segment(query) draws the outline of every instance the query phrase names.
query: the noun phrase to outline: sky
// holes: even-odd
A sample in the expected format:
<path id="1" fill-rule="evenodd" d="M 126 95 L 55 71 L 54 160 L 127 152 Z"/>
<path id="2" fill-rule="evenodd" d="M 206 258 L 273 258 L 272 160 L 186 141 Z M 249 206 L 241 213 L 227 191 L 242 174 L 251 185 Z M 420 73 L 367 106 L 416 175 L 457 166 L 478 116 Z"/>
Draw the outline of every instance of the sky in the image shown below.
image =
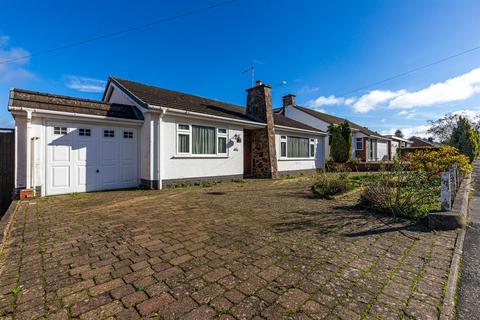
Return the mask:
<path id="1" fill-rule="evenodd" d="M 13 87 L 100 100 L 109 75 L 238 104 L 245 105 L 247 88 L 251 86 L 251 74 L 241 72 L 253 64 L 256 79 L 271 85 L 274 105 L 281 106 L 281 96 L 290 93 L 296 94 L 300 105 L 340 116 L 385 134 L 401 129 L 405 135 L 424 135 L 430 121 L 450 112 L 464 112 L 471 116 L 480 113 L 480 49 L 458 57 L 374 86 L 366 86 L 480 45 L 480 2 L 472 0 L 447 1 L 433 0 L 371 0 L 309 1 L 269 0 L 265 1 L 239 0 L 227 5 L 135 31 L 40 55 L 35 53 L 169 17 L 219 3 L 223 0 L 189 1 L 43 1 L 25 0 L 3 2 L 0 14 L 0 127 L 13 127 L 15 122 L 7 110 L 9 89 Z M 30 55 L 31 57 L 5 64 L 1 62 Z"/>

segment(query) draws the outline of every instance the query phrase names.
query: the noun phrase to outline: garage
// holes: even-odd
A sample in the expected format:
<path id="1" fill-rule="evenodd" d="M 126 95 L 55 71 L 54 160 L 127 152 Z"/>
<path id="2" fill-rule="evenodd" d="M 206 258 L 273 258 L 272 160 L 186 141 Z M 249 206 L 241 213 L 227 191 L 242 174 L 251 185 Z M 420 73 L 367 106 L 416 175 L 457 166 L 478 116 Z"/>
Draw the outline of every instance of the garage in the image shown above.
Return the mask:
<path id="1" fill-rule="evenodd" d="M 138 186 L 137 143 L 137 128 L 95 125 L 63 123 L 49 123 L 46 127 L 46 166 L 45 170 L 46 186 L 45 195 L 51 195 L 71 193 L 136 187 Z"/>

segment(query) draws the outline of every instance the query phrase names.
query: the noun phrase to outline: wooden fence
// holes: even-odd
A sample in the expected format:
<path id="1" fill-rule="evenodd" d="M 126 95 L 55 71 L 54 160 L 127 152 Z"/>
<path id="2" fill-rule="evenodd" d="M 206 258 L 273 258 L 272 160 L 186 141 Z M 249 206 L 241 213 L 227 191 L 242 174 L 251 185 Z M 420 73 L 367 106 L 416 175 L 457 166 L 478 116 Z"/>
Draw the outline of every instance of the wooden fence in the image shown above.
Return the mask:
<path id="1" fill-rule="evenodd" d="M 15 138 L 14 129 L 0 129 L 0 218 L 4 213 L 10 204 L 12 199 L 12 195 L 14 187 L 14 172 L 15 150 Z"/>
<path id="2" fill-rule="evenodd" d="M 457 165 L 453 165 L 448 171 L 442 172 L 441 177 L 441 207 L 442 211 L 451 211 L 455 197 L 460 185 L 463 178 L 463 173 L 459 169 Z"/>

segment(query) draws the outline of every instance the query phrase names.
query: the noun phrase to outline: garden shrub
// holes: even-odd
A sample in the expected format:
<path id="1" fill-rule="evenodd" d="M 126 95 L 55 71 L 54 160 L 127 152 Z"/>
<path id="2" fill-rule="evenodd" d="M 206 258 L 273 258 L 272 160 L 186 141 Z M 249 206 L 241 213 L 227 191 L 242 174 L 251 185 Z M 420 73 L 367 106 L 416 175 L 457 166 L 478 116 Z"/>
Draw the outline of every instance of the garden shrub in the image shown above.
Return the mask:
<path id="1" fill-rule="evenodd" d="M 352 134 L 350 126 L 348 122 L 344 121 L 341 125 L 336 125 L 334 124 L 330 125 L 328 130 L 330 135 L 329 137 L 330 153 L 331 157 L 334 162 L 341 163 L 346 163 L 350 159 L 352 152 Z"/>
<path id="2" fill-rule="evenodd" d="M 361 195 L 361 204 L 367 208 L 376 212 L 391 214 L 394 216 L 401 216 L 413 219 L 420 219 L 426 216 L 430 212 L 439 209 L 440 195 L 440 182 L 439 178 L 433 178 L 423 171 L 413 171 L 407 170 L 403 164 L 397 162 L 390 172 L 380 172 L 376 178 L 366 182 Z"/>
<path id="3" fill-rule="evenodd" d="M 320 173 L 316 182 L 312 187 L 312 191 L 321 198 L 328 199 L 332 199 L 333 196 L 341 194 L 353 189 L 354 186 L 352 182 L 348 177 L 349 173 L 347 172 L 332 172 L 328 173 Z"/>
<path id="4" fill-rule="evenodd" d="M 409 162 L 411 170 L 419 170 L 423 171 L 430 177 L 438 175 L 442 172 L 448 171 L 452 165 L 457 164 L 460 170 L 464 172 L 470 172 L 472 169 L 469 159 L 455 148 L 450 146 L 442 146 L 438 148 L 421 150 L 405 155 L 405 160 Z"/>

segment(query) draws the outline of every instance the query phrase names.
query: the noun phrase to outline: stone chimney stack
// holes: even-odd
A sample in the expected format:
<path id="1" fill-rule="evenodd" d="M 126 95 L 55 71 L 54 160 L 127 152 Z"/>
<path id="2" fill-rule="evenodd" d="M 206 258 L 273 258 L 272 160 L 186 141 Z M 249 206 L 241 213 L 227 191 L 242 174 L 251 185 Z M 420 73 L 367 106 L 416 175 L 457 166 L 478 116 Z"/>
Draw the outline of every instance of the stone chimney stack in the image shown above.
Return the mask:
<path id="1" fill-rule="evenodd" d="M 275 141 L 275 130 L 274 117 L 272 105 L 271 86 L 264 84 L 260 81 L 256 81 L 256 86 L 247 90 L 247 99 L 246 114 L 252 119 L 266 123 L 266 128 L 252 130 L 252 142 L 251 146 L 252 164 L 252 176 L 259 178 L 276 178 L 278 174 Z"/>
<path id="2" fill-rule="evenodd" d="M 296 96 L 292 94 L 289 94 L 285 96 L 284 95 L 282 99 L 283 103 L 283 107 L 289 106 L 293 105 L 294 107 L 296 104 Z"/>
<path id="3" fill-rule="evenodd" d="M 247 90 L 247 107 L 246 111 L 247 115 L 267 123 L 267 118 L 273 114 L 272 105 L 271 86 L 263 84 L 261 81 L 256 81 L 256 86 Z"/>

